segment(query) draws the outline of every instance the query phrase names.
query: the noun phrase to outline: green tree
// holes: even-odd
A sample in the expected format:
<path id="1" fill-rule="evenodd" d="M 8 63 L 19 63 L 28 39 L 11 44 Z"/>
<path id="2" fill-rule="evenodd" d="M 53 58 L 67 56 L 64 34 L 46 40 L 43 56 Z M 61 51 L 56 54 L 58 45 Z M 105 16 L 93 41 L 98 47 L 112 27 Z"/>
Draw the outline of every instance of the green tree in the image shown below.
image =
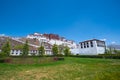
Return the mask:
<path id="1" fill-rule="evenodd" d="M 71 54 L 70 49 L 67 45 L 64 50 L 64 54 L 65 56 L 69 56 Z"/>
<path id="2" fill-rule="evenodd" d="M 22 56 L 24 56 L 24 57 L 28 55 L 29 53 L 29 47 L 27 39 L 25 43 L 23 46 L 23 51 Z"/>
<path id="3" fill-rule="evenodd" d="M 3 45 L 1 50 L 3 51 L 0 53 L 4 56 L 9 56 L 10 54 L 11 46 L 10 48 L 10 43 L 7 39 L 7 42 Z"/>
<path id="4" fill-rule="evenodd" d="M 109 54 L 113 54 L 111 53 L 113 52 L 111 46 L 109 49 Z"/>
<path id="5" fill-rule="evenodd" d="M 65 46 L 64 45 L 60 45 L 58 46 L 59 52 L 59 54 L 63 54 L 63 53 Z"/>
<path id="6" fill-rule="evenodd" d="M 13 47 L 15 48 L 13 49 L 17 49 L 22 50 L 23 49 L 23 45 L 17 45 Z"/>
<path id="7" fill-rule="evenodd" d="M 55 43 L 52 48 L 52 52 L 54 56 L 57 56 L 58 54 L 58 47 Z"/>
<path id="8" fill-rule="evenodd" d="M 44 56 L 45 52 L 44 46 L 40 46 L 38 49 L 39 55 Z"/>

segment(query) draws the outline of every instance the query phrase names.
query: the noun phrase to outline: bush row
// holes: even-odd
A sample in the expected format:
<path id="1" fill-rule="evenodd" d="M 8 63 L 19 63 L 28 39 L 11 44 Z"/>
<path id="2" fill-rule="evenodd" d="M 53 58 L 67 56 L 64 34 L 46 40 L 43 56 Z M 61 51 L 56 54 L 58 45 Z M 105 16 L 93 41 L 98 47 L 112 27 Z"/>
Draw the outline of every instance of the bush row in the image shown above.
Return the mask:
<path id="1" fill-rule="evenodd" d="M 10 58 L 0 58 L 0 63 L 10 63 L 12 59 Z"/>
<path id="2" fill-rule="evenodd" d="M 33 56 L 28 56 L 24 58 L 20 56 L 11 56 L 13 57 L 5 58 L 0 58 L 0 63 L 24 63 L 22 64 L 27 63 L 35 63 L 35 62 L 41 63 L 41 61 L 44 62 L 44 61 L 47 62 L 51 61 L 49 62 L 54 61 L 63 61 L 64 59 L 64 57 L 45 57 L 47 58 L 43 57 Z M 35 60 L 35 58 L 36 58 L 36 59 Z M 36 61 L 36 60 L 37 60 L 38 61 Z"/>
<path id="3" fill-rule="evenodd" d="M 120 59 L 120 56 L 114 55 L 71 55 L 71 57 L 75 57 L 86 58 L 100 58 L 113 59 Z"/>

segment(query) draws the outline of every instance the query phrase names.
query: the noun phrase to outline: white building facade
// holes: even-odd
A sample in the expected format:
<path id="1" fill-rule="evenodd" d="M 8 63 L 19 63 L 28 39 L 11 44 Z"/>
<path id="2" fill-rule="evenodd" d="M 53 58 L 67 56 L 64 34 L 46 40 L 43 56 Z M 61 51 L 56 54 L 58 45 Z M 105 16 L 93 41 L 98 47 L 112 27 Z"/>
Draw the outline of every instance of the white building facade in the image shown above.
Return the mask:
<path id="1" fill-rule="evenodd" d="M 18 56 L 22 55 L 23 51 L 22 53 L 22 50 L 11 49 L 13 50 L 10 51 L 10 55 L 13 56 Z M 39 55 L 39 51 L 37 50 L 29 50 L 29 55 L 28 53 L 29 56 L 36 55 L 36 56 Z M 52 55 L 51 50 L 47 50 L 49 49 L 45 50 L 45 55 Z"/>
<path id="2" fill-rule="evenodd" d="M 63 39 L 64 40 L 58 39 L 60 40 L 54 39 L 49 39 L 42 34 L 38 33 L 33 33 L 35 34 L 27 35 L 27 38 L 34 39 L 35 38 L 39 40 L 40 44 L 43 42 L 46 42 L 52 45 L 54 45 L 54 44 L 67 46 L 71 49 L 78 47 L 77 46 L 77 45 L 74 41 Z"/>
<path id="3" fill-rule="evenodd" d="M 98 40 L 96 39 L 92 39 L 94 40 L 90 40 L 84 41 L 79 43 L 79 54 L 82 55 L 93 55 L 104 54 L 106 49 L 105 41 Z"/>

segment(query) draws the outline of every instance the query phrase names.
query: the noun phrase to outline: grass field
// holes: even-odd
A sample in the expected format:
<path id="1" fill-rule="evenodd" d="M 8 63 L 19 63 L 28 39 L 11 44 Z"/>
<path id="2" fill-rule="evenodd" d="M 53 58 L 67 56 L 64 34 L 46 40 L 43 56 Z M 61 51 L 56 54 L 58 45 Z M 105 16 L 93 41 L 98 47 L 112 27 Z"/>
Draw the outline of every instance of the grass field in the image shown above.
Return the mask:
<path id="1" fill-rule="evenodd" d="M 52 62 L 41 64 L 33 64 L 29 65 L 17 64 L 12 64 L 0 63 L 0 80 L 120 80 L 120 60 L 116 59 L 105 59 L 81 58 L 76 58 L 68 57 L 67 59 L 66 57 L 64 61 L 60 61 Z"/>

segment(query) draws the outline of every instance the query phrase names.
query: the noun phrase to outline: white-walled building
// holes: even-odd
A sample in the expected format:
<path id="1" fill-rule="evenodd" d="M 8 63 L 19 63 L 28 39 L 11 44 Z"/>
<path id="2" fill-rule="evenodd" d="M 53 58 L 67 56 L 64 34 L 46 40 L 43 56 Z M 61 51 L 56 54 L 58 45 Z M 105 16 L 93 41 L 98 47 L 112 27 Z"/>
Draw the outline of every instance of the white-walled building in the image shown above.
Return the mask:
<path id="1" fill-rule="evenodd" d="M 72 40 L 68 40 L 63 37 L 58 36 L 60 35 L 52 34 L 45 34 L 33 33 L 35 34 L 31 34 L 26 37 L 28 38 L 16 38 L 1 36 L 0 39 L 0 50 L 2 46 L 7 40 L 8 39 L 9 39 L 11 43 L 12 49 L 10 53 L 10 55 L 17 56 L 21 54 L 22 52 L 21 50 L 13 48 L 15 47 L 15 46 L 24 44 L 27 39 L 29 43 L 28 43 L 31 48 L 30 47 L 29 55 L 33 55 L 33 54 L 37 55 L 38 53 L 38 46 L 39 48 L 42 44 L 44 46 L 45 50 L 45 54 L 48 55 L 52 55 L 52 46 L 55 44 L 60 45 L 67 46 L 69 47 L 72 54 L 77 55 L 75 54 L 86 55 L 96 55 L 105 53 L 105 47 L 106 49 L 105 41 L 103 41 L 95 39 L 84 41 L 79 43 L 79 45 L 73 41 Z"/>
<path id="2" fill-rule="evenodd" d="M 79 54 L 82 55 L 93 55 L 104 54 L 105 52 L 106 44 L 105 46 L 105 41 L 98 40 L 96 39 L 92 39 L 94 40 L 90 40 L 84 41 L 79 43 L 79 51 L 80 49 Z"/>
<path id="3" fill-rule="evenodd" d="M 50 45 L 54 45 L 54 44 L 68 46 L 70 49 L 77 48 L 77 45 L 74 41 L 65 39 L 65 38 L 58 36 L 60 35 L 52 34 L 45 34 L 35 33 L 33 34 L 27 35 L 27 38 L 34 39 L 35 39 L 35 38 L 39 40 L 40 44 L 43 42 L 46 42 L 50 44 Z"/>
<path id="4" fill-rule="evenodd" d="M 28 42 L 29 48 L 29 54 L 27 55 L 38 55 L 39 54 L 38 51 L 38 47 L 40 47 L 39 41 L 33 39 L 21 38 L 17 39 L 19 38 L 14 38 L 3 36 L 5 37 L 1 36 L 3 37 L 0 37 L 0 53 L 2 48 L 2 47 L 8 39 L 9 39 L 9 40 L 11 47 L 10 55 L 13 56 L 20 56 L 22 54 L 22 50 L 20 49 L 18 48 L 20 47 L 15 48 L 17 47 L 15 46 L 22 46 L 25 42 L 27 39 L 29 43 Z M 52 54 L 51 49 L 52 45 L 48 44 L 49 43 L 44 42 L 45 54 L 46 55 L 51 55 Z"/>
<path id="5" fill-rule="evenodd" d="M 22 51 L 20 50 L 13 49 L 10 51 L 10 55 L 13 56 L 18 56 L 22 54 Z"/>

